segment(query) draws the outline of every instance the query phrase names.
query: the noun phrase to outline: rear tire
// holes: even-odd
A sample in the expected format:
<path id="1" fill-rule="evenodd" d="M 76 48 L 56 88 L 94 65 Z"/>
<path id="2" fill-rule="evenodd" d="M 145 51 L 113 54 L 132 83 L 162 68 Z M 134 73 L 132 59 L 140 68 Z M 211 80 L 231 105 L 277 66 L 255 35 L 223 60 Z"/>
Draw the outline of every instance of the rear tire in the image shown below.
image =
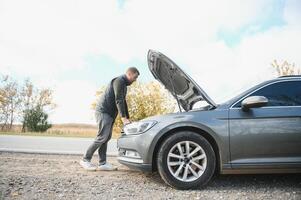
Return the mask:
<path id="1" fill-rule="evenodd" d="M 174 134 L 167 138 L 162 144 L 159 150 L 157 158 L 157 165 L 158 171 L 162 179 L 169 185 L 175 188 L 184 190 L 189 189 L 196 188 L 200 188 L 204 186 L 209 182 L 213 175 L 215 171 L 216 161 L 215 154 L 213 149 L 209 142 L 202 136 L 194 132 L 186 131 L 182 131 Z"/>

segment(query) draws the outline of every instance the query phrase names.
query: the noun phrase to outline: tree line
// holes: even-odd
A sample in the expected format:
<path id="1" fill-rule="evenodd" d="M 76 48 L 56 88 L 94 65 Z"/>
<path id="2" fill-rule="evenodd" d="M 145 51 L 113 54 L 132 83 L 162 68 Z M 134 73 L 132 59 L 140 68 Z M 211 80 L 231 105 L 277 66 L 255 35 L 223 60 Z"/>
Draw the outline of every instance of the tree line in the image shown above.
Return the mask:
<path id="1" fill-rule="evenodd" d="M 23 83 L 19 83 L 11 77 L 7 75 L 0 75 L 0 131 L 9 131 L 13 129 L 13 125 L 16 123 L 22 124 L 22 132 L 30 131 L 39 132 L 43 132 L 52 126 L 48 122 L 48 116 L 47 111 L 52 109 L 56 106 L 53 102 L 53 92 L 48 88 L 41 89 L 34 86 L 34 84 L 27 78 Z"/>

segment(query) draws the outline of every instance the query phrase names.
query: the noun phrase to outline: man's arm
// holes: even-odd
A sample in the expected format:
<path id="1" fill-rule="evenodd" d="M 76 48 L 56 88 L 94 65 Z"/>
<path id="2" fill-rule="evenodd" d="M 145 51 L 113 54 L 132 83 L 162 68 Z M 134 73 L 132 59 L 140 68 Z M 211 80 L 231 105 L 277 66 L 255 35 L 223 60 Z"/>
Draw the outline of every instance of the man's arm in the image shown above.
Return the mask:
<path id="1" fill-rule="evenodd" d="M 119 79 L 117 78 L 113 83 L 113 87 L 115 95 L 115 102 L 118 109 L 120 115 L 124 124 L 130 123 L 129 119 L 127 106 L 125 92 L 125 87 L 126 87 L 123 82 Z"/>
<path id="2" fill-rule="evenodd" d="M 130 118 L 128 110 L 128 108 L 126 99 L 125 98 L 126 111 L 126 115 L 128 119 Z"/>

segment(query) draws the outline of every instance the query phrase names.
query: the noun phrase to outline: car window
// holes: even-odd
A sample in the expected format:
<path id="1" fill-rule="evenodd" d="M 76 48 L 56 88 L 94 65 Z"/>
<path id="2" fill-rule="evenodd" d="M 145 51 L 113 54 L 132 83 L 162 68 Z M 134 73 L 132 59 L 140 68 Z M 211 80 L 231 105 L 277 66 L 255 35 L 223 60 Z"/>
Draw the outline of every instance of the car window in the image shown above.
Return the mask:
<path id="1" fill-rule="evenodd" d="M 269 101 L 267 105 L 268 106 L 301 106 L 301 81 L 287 81 L 285 82 L 280 82 L 269 85 L 245 97 L 244 99 L 249 96 L 265 96 L 268 100 Z M 241 101 L 237 103 L 234 107 L 241 107 L 241 103 L 243 99 Z"/>

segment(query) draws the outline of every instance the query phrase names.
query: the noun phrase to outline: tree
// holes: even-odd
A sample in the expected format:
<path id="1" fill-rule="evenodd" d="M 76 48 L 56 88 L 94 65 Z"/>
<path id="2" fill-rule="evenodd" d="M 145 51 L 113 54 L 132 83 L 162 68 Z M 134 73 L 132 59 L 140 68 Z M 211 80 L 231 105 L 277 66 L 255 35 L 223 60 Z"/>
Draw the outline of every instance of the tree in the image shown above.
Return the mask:
<path id="1" fill-rule="evenodd" d="M 8 77 L 6 76 L 2 76 L 4 77 L 1 77 L 0 97 L 0 120 L 1 130 L 2 130 L 6 127 L 8 120 L 8 100 L 6 96 L 7 96 L 6 90 L 6 86 L 8 79 Z"/>
<path id="2" fill-rule="evenodd" d="M 176 103 L 174 99 L 167 90 L 162 87 L 162 85 L 157 82 L 151 82 L 147 83 L 135 82 L 128 88 L 127 99 L 126 98 L 129 108 L 129 113 L 132 121 L 137 121 L 143 119 L 147 117 L 169 113 L 174 111 Z M 123 125 L 119 114 L 115 122 L 114 128 L 116 131 L 120 131 Z M 96 96 L 99 97 L 104 93 L 105 87 L 101 87 L 96 93 Z M 94 110 L 97 102 L 96 101 L 92 103 L 92 107 Z"/>
<path id="3" fill-rule="evenodd" d="M 288 63 L 287 61 L 283 61 L 281 64 L 275 59 L 271 64 L 276 70 L 278 74 L 278 76 L 296 75 L 300 75 L 301 73 L 301 69 L 296 67 L 294 63 Z"/>
<path id="4" fill-rule="evenodd" d="M 21 102 L 18 83 L 7 76 L 3 76 L 1 80 L 0 95 L 0 116 L 1 130 L 10 130 L 15 120 L 18 116 L 18 114 Z"/>
<path id="5" fill-rule="evenodd" d="M 22 130 L 24 132 L 26 128 L 25 124 L 25 118 L 28 117 L 28 113 L 36 112 L 39 113 L 40 111 L 41 119 L 48 119 L 48 114 L 46 118 L 46 111 L 55 108 L 55 105 L 52 101 L 52 92 L 49 88 L 44 89 L 40 89 L 35 87 L 28 79 L 21 86 L 14 80 L 10 77 L 1 75 L 0 78 L 0 126 L 1 130 L 11 130 L 14 122 L 18 120 L 18 121 L 23 123 Z"/>
<path id="6" fill-rule="evenodd" d="M 33 124 L 42 123 L 35 117 L 39 116 L 42 121 L 46 118 L 46 120 L 48 119 L 48 115 L 46 116 L 46 111 L 44 110 L 50 110 L 55 108 L 56 106 L 52 101 L 52 91 L 49 89 L 39 89 L 34 87 L 33 83 L 29 80 L 27 79 L 24 83 L 21 93 L 22 99 L 22 104 L 21 108 L 22 112 L 21 116 L 22 126 L 22 132 L 26 132 L 26 128 L 29 130 L 34 131 L 32 127 L 36 127 L 36 125 L 30 125 L 28 124 L 35 123 Z M 44 113 L 45 115 L 42 114 Z"/>

